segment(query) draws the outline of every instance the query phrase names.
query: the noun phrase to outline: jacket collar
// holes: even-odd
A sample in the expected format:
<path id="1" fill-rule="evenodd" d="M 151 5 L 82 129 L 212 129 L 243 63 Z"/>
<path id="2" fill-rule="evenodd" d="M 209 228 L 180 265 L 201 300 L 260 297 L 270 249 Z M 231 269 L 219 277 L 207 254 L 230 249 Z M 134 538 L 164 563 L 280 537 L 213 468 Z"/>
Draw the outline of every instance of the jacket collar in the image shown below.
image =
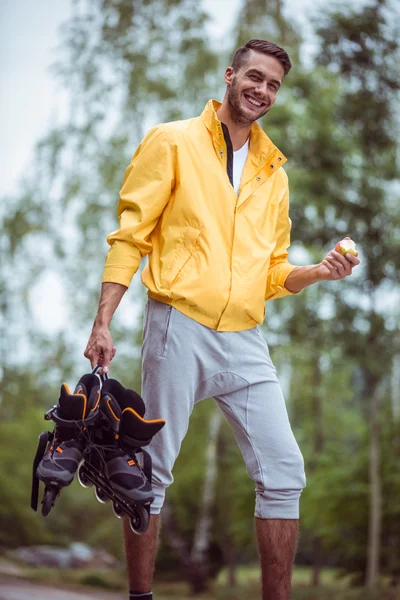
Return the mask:
<path id="1" fill-rule="evenodd" d="M 265 166 L 271 170 L 271 174 L 286 162 L 287 160 L 283 153 L 274 145 L 270 139 L 258 124 L 254 123 L 251 128 L 249 150 L 249 157 L 254 165 L 259 169 Z M 216 112 L 222 104 L 218 101 L 211 99 L 206 105 L 201 115 L 201 119 L 216 141 L 221 131 L 221 125 Z"/>

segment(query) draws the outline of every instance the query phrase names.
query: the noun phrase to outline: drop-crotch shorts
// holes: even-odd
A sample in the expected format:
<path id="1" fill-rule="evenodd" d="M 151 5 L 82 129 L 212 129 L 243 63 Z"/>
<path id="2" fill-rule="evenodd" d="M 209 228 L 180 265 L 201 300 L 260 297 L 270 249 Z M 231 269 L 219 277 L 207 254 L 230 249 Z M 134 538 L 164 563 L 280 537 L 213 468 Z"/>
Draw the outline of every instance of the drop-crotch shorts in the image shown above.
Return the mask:
<path id="1" fill-rule="evenodd" d="M 173 482 L 172 469 L 187 431 L 194 404 L 205 398 L 213 397 L 231 426 L 242 453 L 249 474 L 256 486 L 255 516 L 260 518 L 297 519 L 299 515 L 299 498 L 305 483 L 304 465 L 302 456 L 291 429 L 283 396 L 267 345 L 257 327 L 240 332 L 220 332 L 201 325 L 169 305 L 148 298 L 145 311 L 142 356 L 142 393 L 146 408 L 146 419 L 166 418 L 166 425 L 153 439 L 148 448 L 153 460 L 153 485 L 155 499 L 151 507 L 151 514 L 158 514 L 162 508 L 166 489 Z"/>

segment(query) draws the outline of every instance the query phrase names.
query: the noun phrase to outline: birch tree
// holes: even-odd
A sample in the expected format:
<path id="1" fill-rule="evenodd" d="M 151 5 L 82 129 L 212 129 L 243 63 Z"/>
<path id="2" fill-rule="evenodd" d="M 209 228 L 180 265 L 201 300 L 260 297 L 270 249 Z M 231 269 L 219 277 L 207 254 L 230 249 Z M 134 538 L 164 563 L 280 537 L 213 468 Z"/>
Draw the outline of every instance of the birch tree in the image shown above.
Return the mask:
<path id="1" fill-rule="evenodd" d="M 195 520 L 193 540 L 191 545 L 187 543 L 180 524 L 175 514 L 172 505 L 167 501 L 163 509 L 163 523 L 166 533 L 165 543 L 176 552 L 182 567 L 182 573 L 189 582 L 194 594 L 201 593 L 208 589 L 210 577 L 210 560 L 209 551 L 216 497 L 216 482 L 218 474 L 218 467 L 217 444 L 222 418 L 220 411 L 214 407 L 210 414 L 205 447 L 205 465 L 200 503 L 197 508 L 197 515 Z"/>

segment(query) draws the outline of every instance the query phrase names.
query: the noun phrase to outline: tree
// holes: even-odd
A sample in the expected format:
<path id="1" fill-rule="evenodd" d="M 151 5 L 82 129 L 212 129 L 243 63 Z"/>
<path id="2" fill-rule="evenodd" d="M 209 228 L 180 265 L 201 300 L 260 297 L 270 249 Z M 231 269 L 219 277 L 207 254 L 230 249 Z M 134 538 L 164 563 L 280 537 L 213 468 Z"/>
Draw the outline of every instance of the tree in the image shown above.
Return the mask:
<path id="1" fill-rule="evenodd" d="M 22 196 L 10 199 L 1 234 L 2 256 L 10 256 L 1 281 L 2 330 L 8 332 L 2 339 L 2 392 L 4 413 L 11 422 L 37 401 L 33 390 L 16 385 L 25 371 L 24 361 L 30 362 L 38 388 L 46 387 L 49 406 L 57 401 L 57 386 L 82 374 L 82 354 L 95 312 L 106 248 L 106 235 L 116 227 L 117 192 L 136 145 L 148 128 L 156 122 L 186 117 L 200 112 L 208 98 L 217 58 L 209 46 L 205 28 L 208 15 L 195 0 L 159 0 L 139 3 L 122 0 L 76 0 L 72 17 L 63 27 L 62 57 L 53 68 L 69 92 L 70 108 L 67 122 L 53 127 L 37 145 L 32 172 L 25 178 Z M 30 317 L 30 288 L 47 270 L 56 273 L 62 280 L 71 318 L 60 338 L 42 335 Z M 113 325 L 119 351 L 112 372 L 127 386 L 140 387 L 140 329 L 130 315 L 141 311 L 142 293 L 138 298 L 127 295 Z M 67 540 L 72 533 L 69 520 L 83 498 L 69 489 L 60 499 L 55 510 L 65 509 L 65 518 L 58 530 L 58 539 Z M 14 389 L 22 393 L 18 404 L 8 402 Z M 15 359 L 21 363 L 17 372 L 11 353 L 21 347 L 23 351 Z M 94 502 L 86 492 L 84 502 Z M 139 290 L 139 275 L 133 288 Z M 14 508 L 10 502 L 7 517 Z M 7 324 L 11 320 L 14 325 L 13 330 Z M 90 535 L 81 528 L 82 536 Z"/>
<path id="2" fill-rule="evenodd" d="M 346 353 L 359 357 L 363 382 L 363 396 L 369 404 L 367 415 L 370 429 L 370 461 L 369 476 L 371 489 L 367 576 L 368 587 L 376 587 L 379 570 L 382 504 L 380 469 L 380 413 L 383 383 L 390 373 L 388 366 L 395 349 L 387 332 L 391 329 L 390 318 L 380 310 L 380 298 L 389 284 L 393 293 L 399 293 L 392 256 L 399 247 L 399 230 L 392 226 L 393 207 L 389 184 L 396 180 L 396 150 L 398 125 L 394 106 L 400 87 L 398 64 L 399 54 L 398 34 L 389 19 L 390 4 L 382 0 L 377 0 L 358 12 L 332 13 L 327 22 L 318 31 L 323 46 L 318 61 L 336 72 L 344 79 L 343 96 L 337 111 L 338 126 L 345 128 L 354 141 L 352 152 L 348 156 L 349 169 L 352 174 L 352 186 L 339 206 L 341 210 L 340 219 L 345 220 L 357 236 L 363 239 L 364 280 L 363 285 L 368 302 L 366 308 L 350 306 L 343 298 L 338 311 L 337 333 L 342 333 L 345 327 L 352 329 L 352 339 L 344 343 Z M 374 352 L 366 356 L 364 348 L 374 348 Z"/>
<path id="3" fill-rule="evenodd" d="M 197 508 L 198 515 L 196 519 L 192 545 L 187 544 L 181 528 L 168 500 L 163 507 L 163 523 L 167 534 L 166 542 L 176 553 L 183 568 L 182 571 L 188 579 L 194 594 L 202 593 L 208 589 L 209 580 L 212 573 L 210 561 L 210 540 L 214 514 L 214 508 L 216 497 L 216 482 L 218 469 L 217 460 L 217 446 L 222 417 L 220 411 L 214 408 L 210 416 L 205 447 L 205 461 L 204 480 L 202 487 L 201 500 Z"/>
<path id="4" fill-rule="evenodd" d="M 393 305 L 400 294 L 393 258 L 398 252 L 399 236 L 397 203 L 396 154 L 398 123 L 394 106 L 398 93 L 398 42 L 388 3 L 377 2 L 373 5 L 356 10 L 334 10 L 319 20 L 320 43 L 312 70 L 296 63 L 285 84 L 286 92 L 265 120 L 265 130 L 288 157 L 287 169 L 291 188 L 291 213 L 293 228 L 294 249 L 302 248 L 308 255 L 307 263 L 316 262 L 344 235 L 351 234 L 361 247 L 363 265 L 362 272 L 345 282 L 318 284 L 318 291 L 310 288 L 297 298 L 267 305 L 267 338 L 283 362 L 289 363 L 292 376 L 290 408 L 294 425 L 303 439 L 301 428 L 314 440 L 314 455 L 306 445 L 305 453 L 314 457 L 308 468 L 311 482 L 326 472 L 331 442 L 320 435 L 331 427 L 326 413 L 327 373 L 336 368 L 338 380 L 351 365 L 353 373 L 348 380 L 360 415 L 366 419 L 370 429 L 371 533 L 368 581 L 376 581 L 379 531 L 379 407 L 384 401 L 391 369 L 391 357 L 398 351 L 395 338 L 389 336 L 395 328 L 395 313 L 390 307 L 382 309 L 382 298 L 388 291 Z M 362 457 L 366 438 L 362 436 L 363 427 L 359 423 L 355 431 L 359 451 Z M 317 527 L 318 515 L 314 515 L 313 524 L 306 514 L 310 529 L 324 533 L 323 527 Z M 349 568 L 364 570 L 362 560 Z M 357 472 L 361 483 L 366 472 L 361 469 Z M 313 491 L 307 488 L 303 498 L 311 497 Z M 319 385 L 307 385 L 315 376 Z M 346 367 L 338 358 L 338 354 L 346 358 Z M 247 2 L 248 11 L 256 3 Z M 339 477 L 339 469 L 330 472 Z"/>

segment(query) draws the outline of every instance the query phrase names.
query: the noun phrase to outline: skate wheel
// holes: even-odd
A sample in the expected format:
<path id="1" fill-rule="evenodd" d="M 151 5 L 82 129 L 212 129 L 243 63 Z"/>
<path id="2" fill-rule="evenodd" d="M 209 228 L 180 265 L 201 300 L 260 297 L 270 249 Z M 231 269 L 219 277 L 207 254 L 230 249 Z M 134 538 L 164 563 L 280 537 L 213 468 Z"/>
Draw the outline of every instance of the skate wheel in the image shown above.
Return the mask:
<path id="1" fill-rule="evenodd" d="M 136 534 L 140 535 L 146 532 L 148 528 L 150 516 L 148 510 L 142 506 L 138 506 L 134 508 L 135 515 L 134 517 L 130 517 L 129 521 L 131 530 Z"/>
<path id="2" fill-rule="evenodd" d="M 97 499 L 100 503 L 105 504 L 109 502 L 110 500 L 109 496 L 108 496 L 104 490 L 99 487 L 96 487 L 95 491 L 95 495 Z"/>
<path id="3" fill-rule="evenodd" d="M 43 517 L 47 517 L 55 503 L 55 501 L 59 494 L 59 489 L 54 486 L 50 487 L 46 487 L 43 498 L 42 503 L 41 513 Z"/>
<path id="4" fill-rule="evenodd" d="M 77 473 L 78 480 L 81 486 L 87 489 L 92 487 L 93 486 L 93 482 L 88 478 L 84 468 L 84 461 L 82 461 L 79 465 Z"/>
<path id="5" fill-rule="evenodd" d="M 117 518 L 122 519 L 125 515 L 125 511 L 122 506 L 115 502 L 113 502 L 112 509 L 114 513 L 114 514 Z"/>

